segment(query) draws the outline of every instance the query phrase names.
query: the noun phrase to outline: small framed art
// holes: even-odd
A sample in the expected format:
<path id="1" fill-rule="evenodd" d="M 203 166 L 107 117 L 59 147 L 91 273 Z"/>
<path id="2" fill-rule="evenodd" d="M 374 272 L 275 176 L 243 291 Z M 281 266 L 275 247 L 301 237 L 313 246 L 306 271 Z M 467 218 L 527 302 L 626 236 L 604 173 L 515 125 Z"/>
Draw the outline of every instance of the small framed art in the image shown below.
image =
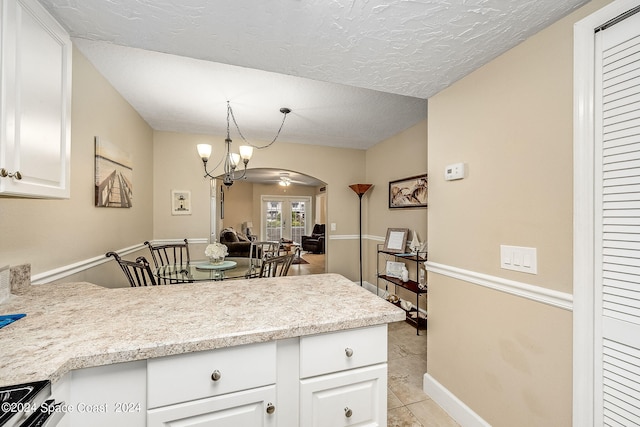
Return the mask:
<path id="1" fill-rule="evenodd" d="M 191 192 L 183 190 L 171 190 L 171 197 L 172 215 L 191 215 Z"/>

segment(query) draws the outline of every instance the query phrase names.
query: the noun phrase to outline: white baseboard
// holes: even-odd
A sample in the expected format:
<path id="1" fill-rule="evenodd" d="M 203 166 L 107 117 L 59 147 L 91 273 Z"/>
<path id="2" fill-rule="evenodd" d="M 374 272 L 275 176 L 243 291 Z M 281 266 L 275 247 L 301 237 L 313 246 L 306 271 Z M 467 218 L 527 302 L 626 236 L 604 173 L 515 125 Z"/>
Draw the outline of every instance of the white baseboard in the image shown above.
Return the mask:
<path id="1" fill-rule="evenodd" d="M 490 425 L 446 388 L 426 372 L 423 379 L 423 390 L 429 397 L 441 407 L 460 425 L 466 427 L 490 427 Z"/>

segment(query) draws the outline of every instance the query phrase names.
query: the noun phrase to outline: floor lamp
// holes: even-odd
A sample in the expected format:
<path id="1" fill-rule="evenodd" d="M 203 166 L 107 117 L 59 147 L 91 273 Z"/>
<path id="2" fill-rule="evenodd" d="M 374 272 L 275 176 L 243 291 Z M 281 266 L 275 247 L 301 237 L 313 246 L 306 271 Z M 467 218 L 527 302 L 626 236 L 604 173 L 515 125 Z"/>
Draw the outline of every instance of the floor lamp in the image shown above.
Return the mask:
<path id="1" fill-rule="evenodd" d="M 360 274 L 360 286 L 363 286 L 362 275 L 362 197 L 372 186 L 372 184 L 355 184 L 348 186 L 359 196 L 359 250 L 360 258 L 359 262 Z"/>

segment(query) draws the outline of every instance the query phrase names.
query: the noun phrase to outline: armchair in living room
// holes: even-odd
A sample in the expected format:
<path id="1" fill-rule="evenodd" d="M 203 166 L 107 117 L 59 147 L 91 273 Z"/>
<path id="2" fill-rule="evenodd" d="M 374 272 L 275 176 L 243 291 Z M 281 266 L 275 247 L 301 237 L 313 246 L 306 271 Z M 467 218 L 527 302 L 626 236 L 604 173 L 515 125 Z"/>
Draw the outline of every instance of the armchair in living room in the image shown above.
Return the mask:
<path id="1" fill-rule="evenodd" d="M 325 224 L 315 224 L 311 236 L 302 236 L 302 250 L 317 253 L 325 253 Z"/>

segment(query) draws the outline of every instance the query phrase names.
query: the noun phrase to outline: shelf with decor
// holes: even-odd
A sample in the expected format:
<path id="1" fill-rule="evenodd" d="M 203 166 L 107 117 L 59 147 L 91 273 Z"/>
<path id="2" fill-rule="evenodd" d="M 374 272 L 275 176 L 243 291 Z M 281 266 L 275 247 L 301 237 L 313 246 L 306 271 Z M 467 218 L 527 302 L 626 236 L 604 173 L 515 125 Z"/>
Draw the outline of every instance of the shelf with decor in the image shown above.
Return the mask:
<path id="1" fill-rule="evenodd" d="M 377 245 L 376 273 L 377 281 L 376 285 L 378 295 L 381 287 L 380 281 L 384 282 L 384 289 L 387 293 L 387 299 L 392 303 L 402 308 L 406 311 L 406 321 L 416 327 L 416 334 L 419 335 L 420 329 L 426 328 L 427 322 L 426 314 L 419 311 L 419 303 L 421 297 L 427 295 L 426 272 L 422 270 L 420 264 L 427 261 L 427 252 L 419 251 L 416 253 L 399 253 L 392 251 L 385 250 L 382 244 Z M 401 277 L 396 277 L 398 272 L 392 272 L 388 271 L 386 263 L 392 257 L 395 263 L 401 262 L 405 265 L 415 263 L 415 280 L 411 280 L 403 281 Z M 407 301 L 403 304 L 399 299 L 394 299 L 398 287 L 415 294 L 415 306 L 411 303 Z M 394 295 L 389 294 L 389 284 L 394 285 Z M 381 255 L 383 255 L 385 262 L 382 271 L 380 264 Z M 424 274 L 424 285 L 420 284 L 421 270 Z"/>

